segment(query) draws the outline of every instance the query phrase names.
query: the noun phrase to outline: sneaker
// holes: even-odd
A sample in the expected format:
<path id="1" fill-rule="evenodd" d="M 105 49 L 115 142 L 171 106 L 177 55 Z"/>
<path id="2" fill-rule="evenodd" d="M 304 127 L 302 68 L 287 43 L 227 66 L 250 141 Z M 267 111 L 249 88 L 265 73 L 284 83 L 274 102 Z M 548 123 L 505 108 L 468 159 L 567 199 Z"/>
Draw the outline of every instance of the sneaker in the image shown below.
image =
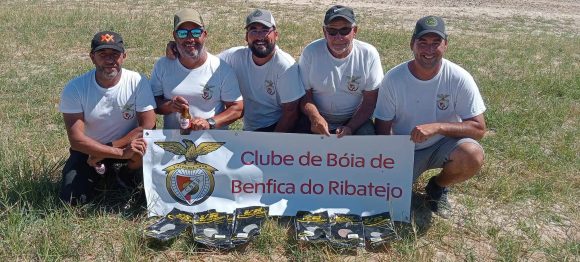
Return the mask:
<path id="1" fill-rule="evenodd" d="M 436 177 L 432 177 L 425 188 L 427 195 L 427 200 L 430 208 L 432 212 L 445 219 L 449 218 L 452 212 L 452 207 L 448 199 L 449 189 L 446 187 L 441 187 L 435 183 L 434 178 Z"/>

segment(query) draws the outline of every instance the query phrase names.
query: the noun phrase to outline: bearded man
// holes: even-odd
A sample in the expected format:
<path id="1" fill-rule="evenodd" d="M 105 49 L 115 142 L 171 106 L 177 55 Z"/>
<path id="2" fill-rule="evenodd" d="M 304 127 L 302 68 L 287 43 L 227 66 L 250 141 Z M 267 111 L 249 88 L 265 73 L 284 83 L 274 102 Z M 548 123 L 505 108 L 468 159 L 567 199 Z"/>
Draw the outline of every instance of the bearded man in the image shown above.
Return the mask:
<path id="1" fill-rule="evenodd" d="M 183 9 L 175 14 L 173 36 L 177 53 L 177 59 L 161 58 L 155 63 L 151 77 L 151 86 L 157 105 L 156 113 L 164 115 L 164 129 L 179 129 L 179 113 L 188 110 L 193 119 L 190 124 L 190 130 L 205 130 L 219 128 L 225 128 L 231 123 L 242 117 L 243 103 L 235 72 L 229 65 L 207 51 L 205 44 L 208 34 L 201 16 L 198 12 L 192 9 Z"/>

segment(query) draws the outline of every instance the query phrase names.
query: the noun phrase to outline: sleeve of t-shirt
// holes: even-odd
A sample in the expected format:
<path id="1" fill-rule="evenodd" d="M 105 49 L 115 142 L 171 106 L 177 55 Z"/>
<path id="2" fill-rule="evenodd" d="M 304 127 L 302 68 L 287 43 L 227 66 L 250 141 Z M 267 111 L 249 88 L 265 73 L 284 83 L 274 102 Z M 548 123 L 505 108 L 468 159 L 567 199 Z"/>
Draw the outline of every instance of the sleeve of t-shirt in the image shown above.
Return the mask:
<path id="1" fill-rule="evenodd" d="M 396 113 L 396 105 L 395 96 L 393 93 L 393 88 L 392 83 L 389 78 L 387 73 L 382 81 L 379 85 L 379 91 L 376 105 L 374 113 L 374 117 L 381 120 L 387 121 L 394 120 Z"/>
<path id="2" fill-rule="evenodd" d="M 75 81 L 71 81 L 66 85 L 61 94 L 60 102 L 59 107 L 59 111 L 63 113 L 80 113 L 84 112 L 83 107 L 81 101 L 81 97 L 77 88 Z"/>
<path id="3" fill-rule="evenodd" d="M 303 86 L 305 90 L 309 90 L 313 88 L 309 84 L 308 78 L 309 79 L 311 60 L 310 54 L 308 54 L 308 49 L 304 49 L 301 55 L 300 55 L 298 64 L 299 70 L 299 74 L 301 78 Z"/>
<path id="4" fill-rule="evenodd" d="M 241 95 L 237 78 L 235 72 L 229 66 L 224 75 L 223 85 L 221 89 L 221 93 L 220 97 L 222 101 L 229 102 L 239 101 L 243 100 Z"/>
<path id="5" fill-rule="evenodd" d="M 136 92 L 137 96 L 136 97 L 136 112 L 144 112 L 155 109 L 156 105 L 150 84 L 145 76 L 141 75 L 141 78 L 138 84 Z"/>
<path id="6" fill-rule="evenodd" d="M 233 51 L 234 51 L 233 48 L 231 48 L 226 50 L 225 50 L 218 54 L 217 57 L 223 60 L 227 63 L 231 65 L 231 59 Z"/>
<path id="7" fill-rule="evenodd" d="M 472 76 L 465 72 L 461 82 L 459 83 L 455 109 L 458 116 L 462 119 L 466 119 L 482 114 L 486 109 L 484 102 L 481 96 L 478 88 Z"/>
<path id="8" fill-rule="evenodd" d="M 163 76 L 162 63 L 163 65 L 162 60 L 164 58 L 160 58 L 154 65 L 153 70 L 151 74 L 150 87 L 152 91 L 153 96 L 162 96 L 163 94 L 163 88 L 161 80 Z"/>
<path id="9" fill-rule="evenodd" d="M 306 93 L 302 83 L 302 79 L 300 77 L 299 71 L 297 62 L 295 64 L 288 68 L 280 78 L 278 79 L 277 90 L 281 103 L 287 103 L 295 101 L 302 97 Z"/>
<path id="10" fill-rule="evenodd" d="M 366 81 L 367 83 L 365 90 L 368 91 L 376 90 L 381 83 L 384 74 L 381 61 L 380 56 L 377 50 L 374 47 L 369 50 L 370 58 L 369 60 L 370 64 L 369 70 L 369 74 Z"/>

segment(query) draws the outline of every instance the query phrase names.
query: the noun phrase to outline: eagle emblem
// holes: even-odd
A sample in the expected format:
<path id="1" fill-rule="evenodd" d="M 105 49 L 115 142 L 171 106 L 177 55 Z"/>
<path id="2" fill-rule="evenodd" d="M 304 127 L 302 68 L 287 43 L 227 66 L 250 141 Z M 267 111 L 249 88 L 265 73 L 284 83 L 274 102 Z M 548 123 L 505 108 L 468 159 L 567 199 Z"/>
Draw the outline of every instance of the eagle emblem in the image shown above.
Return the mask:
<path id="1" fill-rule="evenodd" d="M 212 194 L 215 186 L 214 175 L 217 169 L 207 164 L 197 161 L 197 157 L 201 155 L 205 155 L 219 149 L 226 142 L 203 142 L 196 146 L 190 139 L 183 139 L 183 143 L 171 141 L 161 142 L 155 142 L 155 144 L 167 151 L 177 155 L 181 155 L 185 156 L 185 160 L 181 162 L 169 166 L 164 169 L 167 175 L 166 180 L 166 187 L 171 196 L 178 202 L 185 205 L 192 206 L 202 203 Z"/>

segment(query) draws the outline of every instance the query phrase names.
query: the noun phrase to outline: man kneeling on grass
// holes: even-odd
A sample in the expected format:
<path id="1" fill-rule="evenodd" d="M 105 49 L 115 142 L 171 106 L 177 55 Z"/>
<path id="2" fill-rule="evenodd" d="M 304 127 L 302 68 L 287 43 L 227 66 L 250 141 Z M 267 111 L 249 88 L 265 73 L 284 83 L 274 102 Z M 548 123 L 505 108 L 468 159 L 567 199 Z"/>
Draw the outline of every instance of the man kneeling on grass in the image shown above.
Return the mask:
<path id="1" fill-rule="evenodd" d="M 399 135 L 410 135 L 415 145 L 413 180 L 417 179 L 427 169 L 442 168 L 440 173 L 430 179 L 425 189 L 431 210 L 444 218 L 449 217 L 451 208 L 448 198 L 448 186 L 465 181 L 476 174 L 480 169 L 484 161 L 484 151 L 477 141 L 484 136 L 486 126 L 483 113 L 486 109 L 476 83 L 468 72 L 459 66 L 443 58 L 448 44 L 444 22 L 440 17 L 428 16 L 417 21 L 410 45 L 414 55 L 414 59 L 399 65 L 387 72 L 381 84 L 375 112 L 377 134 L 382 135 L 394 134 Z"/>
<path id="2" fill-rule="evenodd" d="M 74 205 L 86 203 L 94 198 L 97 185 L 101 182 L 130 189 L 135 188 L 142 180 L 142 157 L 146 149 L 146 144 L 142 137 L 142 129 L 154 129 L 156 117 L 154 112 L 155 102 L 147 77 L 121 67 L 126 57 L 123 38 L 117 33 L 108 31 L 96 33 L 91 43 L 90 57 L 96 68 L 70 81 L 62 92 L 59 110 L 62 112 L 70 144 L 70 155 L 62 171 L 63 176 L 60 197 L 62 201 Z"/>

